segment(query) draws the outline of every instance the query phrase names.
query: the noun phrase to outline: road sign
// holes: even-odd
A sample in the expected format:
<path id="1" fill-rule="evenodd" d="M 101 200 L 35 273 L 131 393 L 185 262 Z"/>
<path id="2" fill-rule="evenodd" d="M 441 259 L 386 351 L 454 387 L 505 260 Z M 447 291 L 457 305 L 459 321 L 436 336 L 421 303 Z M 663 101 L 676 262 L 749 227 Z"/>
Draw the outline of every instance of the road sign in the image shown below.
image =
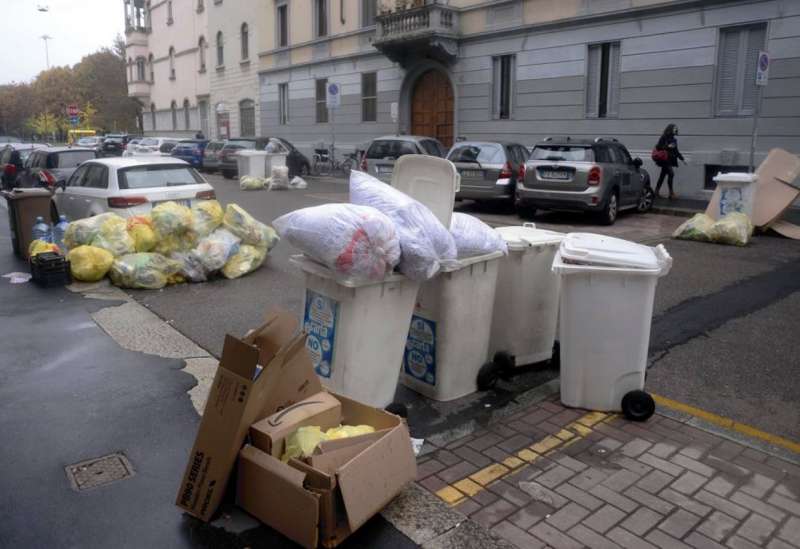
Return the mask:
<path id="1" fill-rule="evenodd" d="M 74 104 L 70 104 L 67 108 L 67 112 L 68 116 L 73 117 L 77 117 L 79 114 L 79 110 L 78 105 Z"/>
<path id="2" fill-rule="evenodd" d="M 79 118 L 76 114 L 76 116 L 70 116 L 70 122 L 72 126 L 77 126 L 79 122 Z"/>
<path id="3" fill-rule="evenodd" d="M 398 119 L 399 116 L 398 111 L 398 103 L 393 101 L 390 105 L 390 114 L 392 121 L 392 122 L 396 123 Z"/>
<path id="4" fill-rule="evenodd" d="M 340 107 L 341 102 L 340 87 L 337 83 L 328 83 L 327 87 L 326 100 L 327 109 L 331 109 Z"/>
<path id="5" fill-rule="evenodd" d="M 757 67 L 756 78 L 755 82 L 757 86 L 766 86 L 768 82 L 768 78 L 770 59 L 769 53 L 764 51 L 759 52 Z"/>

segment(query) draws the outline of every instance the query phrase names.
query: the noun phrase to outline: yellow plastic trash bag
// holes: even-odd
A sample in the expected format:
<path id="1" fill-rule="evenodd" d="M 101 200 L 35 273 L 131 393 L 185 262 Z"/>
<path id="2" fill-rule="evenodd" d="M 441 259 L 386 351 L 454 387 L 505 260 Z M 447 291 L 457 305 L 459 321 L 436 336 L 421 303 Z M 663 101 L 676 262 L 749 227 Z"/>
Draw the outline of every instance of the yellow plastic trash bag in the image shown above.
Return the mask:
<path id="1" fill-rule="evenodd" d="M 135 240 L 127 233 L 127 221 L 116 215 L 113 216 L 103 220 L 99 227 L 98 233 L 92 241 L 90 245 L 105 249 L 112 253 L 115 257 L 135 252 Z"/>
<path id="2" fill-rule="evenodd" d="M 180 205 L 172 201 L 160 203 L 151 210 L 151 216 L 156 233 L 163 236 L 179 233 L 183 233 L 192 229 L 193 225 L 193 217 L 192 210 L 185 206 Z"/>
<path id="3" fill-rule="evenodd" d="M 61 253 L 60 249 L 56 244 L 37 239 L 32 241 L 29 246 L 28 252 L 28 256 L 32 257 L 40 253 L 50 252 Z"/>
<path id="4" fill-rule="evenodd" d="M 249 245 L 242 244 L 237 252 L 230 257 L 222 269 L 223 275 L 229 279 L 234 279 L 245 275 L 259 268 L 265 259 L 267 254 L 266 250 Z"/>
<path id="5" fill-rule="evenodd" d="M 299 428 L 287 437 L 285 444 L 285 450 L 281 460 L 287 462 L 292 458 L 301 458 L 311 456 L 314 450 L 320 442 L 327 440 L 326 434 L 322 432 L 320 426 L 307 426 Z"/>
<path id="6" fill-rule="evenodd" d="M 181 233 L 175 233 L 163 235 L 156 230 L 156 245 L 152 251 L 167 256 L 169 256 L 176 252 L 186 252 L 194 248 L 197 242 L 197 235 L 193 231 L 189 231 Z"/>
<path id="7" fill-rule="evenodd" d="M 242 240 L 243 244 L 254 246 L 268 250 L 272 249 L 277 243 L 279 238 L 276 232 L 270 227 L 258 221 L 251 216 L 243 209 L 235 204 L 229 204 L 226 208 L 223 220 L 223 226 Z"/>
<path id="8" fill-rule="evenodd" d="M 123 288 L 152 289 L 158 289 L 163 288 L 171 277 L 179 272 L 182 266 L 180 262 L 175 261 L 157 253 L 134 253 L 117 258 L 113 263 L 109 272 L 112 282 L 116 285 Z"/>
<path id="9" fill-rule="evenodd" d="M 70 250 L 67 256 L 70 266 L 72 277 L 77 280 L 88 282 L 95 282 L 101 280 L 108 272 L 114 261 L 113 255 L 108 251 L 104 249 L 88 245 L 81 245 Z"/>
<path id="10" fill-rule="evenodd" d="M 713 225 L 710 230 L 710 237 L 712 242 L 739 246 L 746 246 L 749 242 L 754 228 L 752 222 L 746 214 L 734 212 L 723 217 L 715 223 Z"/>
<path id="11" fill-rule="evenodd" d="M 261 190 L 265 189 L 266 185 L 266 180 L 262 178 L 250 176 L 242 176 L 240 179 L 240 190 Z"/>
<path id="12" fill-rule="evenodd" d="M 325 433 L 329 440 L 333 440 L 353 437 L 376 432 L 373 426 L 366 425 L 350 426 L 351 425 L 342 425 L 338 427 L 329 429 Z"/>
<path id="13" fill-rule="evenodd" d="M 677 239 L 689 240 L 707 242 L 711 242 L 710 231 L 715 222 L 713 218 L 703 213 L 698 213 L 678 227 L 674 232 L 672 236 Z"/>
<path id="14" fill-rule="evenodd" d="M 226 229 L 218 229 L 199 241 L 196 248 L 192 251 L 192 256 L 198 259 L 201 263 L 206 273 L 211 273 L 217 271 L 225 266 L 231 256 L 238 252 L 241 240 Z"/>
<path id="15" fill-rule="evenodd" d="M 152 224 L 152 220 L 149 215 L 146 216 L 136 216 L 128 219 L 127 224 L 127 231 L 134 241 L 134 247 L 136 252 L 149 252 L 153 250 L 157 243 L 157 238 Z"/>
<path id="16" fill-rule="evenodd" d="M 192 208 L 192 212 L 194 219 L 194 225 L 193 229 L 201 238 L 206 236 L 215 230 L 222 224 L 224 212 L 221 206 L 217 200 L 203 200 L 195 204 Z"/>
<path id="17" fill-rule="evenodd" d="M 93 240 L 98 234 L 101 226 L 106 220 L 115 218 L 123 219 L 114 213 L 105 213 L 93 217 L 77 220 L 69 223 L 64 236 L 64 243 L 67 248 L 72 249 L 82 245 L 91 245 Z"/>

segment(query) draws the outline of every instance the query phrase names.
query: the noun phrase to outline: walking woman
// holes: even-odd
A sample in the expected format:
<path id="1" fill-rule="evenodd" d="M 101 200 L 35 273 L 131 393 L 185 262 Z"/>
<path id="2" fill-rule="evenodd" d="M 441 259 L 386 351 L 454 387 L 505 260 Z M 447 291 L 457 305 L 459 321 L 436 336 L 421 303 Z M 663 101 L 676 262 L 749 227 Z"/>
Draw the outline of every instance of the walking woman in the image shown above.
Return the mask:
<path id="1" fill-rule="evenodd" d="M 678 127 L 674 124 L 669 124 L 665 129 L 658 142 L 653 152 L 653 159 L 661 169 L 655 191 L 656 197 L 660 197 L 660 190 L 666 176 L 669 192 L 669 198 L 672 199 L 676 198 L 673 187 L 674 173 L 674 168 L 678 167 L 678 159 L 686 163 L 683 156 L 679 151 L 677 143 Z"/>

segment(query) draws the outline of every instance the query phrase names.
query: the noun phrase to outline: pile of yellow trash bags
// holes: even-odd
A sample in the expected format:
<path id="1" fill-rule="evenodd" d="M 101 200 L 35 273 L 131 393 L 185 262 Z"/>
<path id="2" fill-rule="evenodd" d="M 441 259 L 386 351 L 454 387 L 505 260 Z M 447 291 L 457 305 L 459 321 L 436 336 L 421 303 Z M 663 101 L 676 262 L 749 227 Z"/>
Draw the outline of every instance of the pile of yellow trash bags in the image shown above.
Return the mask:
<path id="1" fill-rule="evenodd" d="M 746 246 L 750 241 L 754 228 L 752 222 L 746 214 L 738 212 L 731 212 L 717 221 L 703 213 L 698 213 L 678 227 L 672 235 L 676 239 L 700 241 L 739 246 Z"/>
<path id="2" fill-rule="evenodd" d="M 174 202 L 158 203 L 149 214 L 125 219 L 113 213 L 107 213 L 70 223 L 64 235 L 64 244 L 69 250 L 68 257 L 73 278 L 89 282 L 97 281 L 108 275 L 113 284 L 124 288 L 159 289 L 168 284 L 187 282 L 202 282 L 219 274 L 229 279 L 238 278 L 259 268 L 279 239 L 272 228 L 256 220 L 236 204 L 229 204 L 224 210 L 216 200 L 204 200 L 190 208 Z"/>

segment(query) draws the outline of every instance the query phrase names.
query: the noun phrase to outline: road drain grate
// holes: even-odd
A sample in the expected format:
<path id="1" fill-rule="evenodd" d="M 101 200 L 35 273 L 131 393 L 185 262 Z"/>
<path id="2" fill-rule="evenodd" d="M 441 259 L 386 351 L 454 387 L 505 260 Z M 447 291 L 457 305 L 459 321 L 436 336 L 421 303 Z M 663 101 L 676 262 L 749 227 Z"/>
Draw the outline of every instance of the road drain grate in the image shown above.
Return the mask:
<path id="1" fill-rule="evenodd" d="M 66 467 L 65 471 L 73 489 L 77 491 L 89 490 L 133 476 L 134 470 L 127 458 L 121 453 L 115 453 L 109 455 L 80 462 Z"/>

